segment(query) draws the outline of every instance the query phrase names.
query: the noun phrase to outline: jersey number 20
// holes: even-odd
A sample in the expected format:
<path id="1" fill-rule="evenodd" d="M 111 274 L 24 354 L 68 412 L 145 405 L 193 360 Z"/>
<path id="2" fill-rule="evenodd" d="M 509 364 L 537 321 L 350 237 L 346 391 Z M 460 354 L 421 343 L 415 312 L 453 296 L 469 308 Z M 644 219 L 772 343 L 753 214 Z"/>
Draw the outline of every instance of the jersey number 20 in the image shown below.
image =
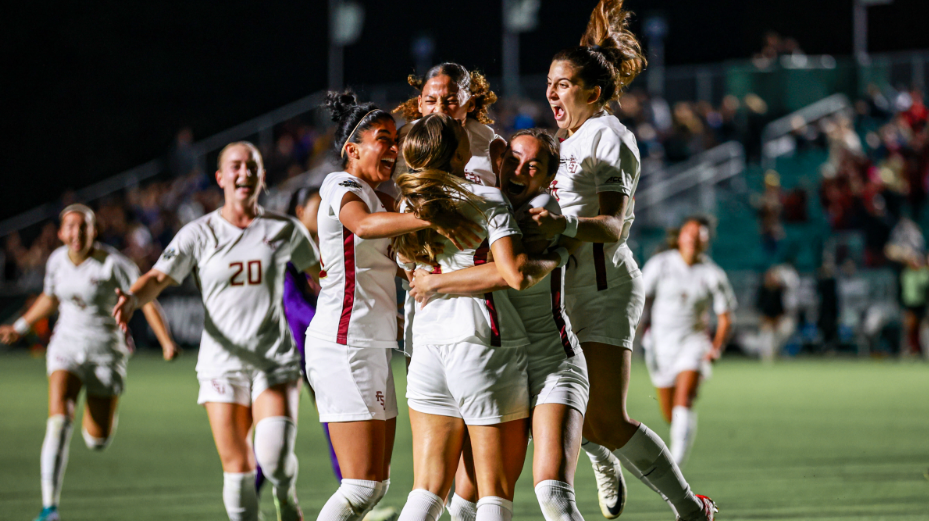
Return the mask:
<path id="1" fill-rule="evenodd" d="M 241 286 L 246 284 L 251 285 L 257 285 L 262 283 L 262 271 L 261 260 L 253 260 L 246 263 L 240 262 L 233 262 L 229 264 L 230 268 L 236 268 L 235 273 L 230 277 L 230 286 Z"/>

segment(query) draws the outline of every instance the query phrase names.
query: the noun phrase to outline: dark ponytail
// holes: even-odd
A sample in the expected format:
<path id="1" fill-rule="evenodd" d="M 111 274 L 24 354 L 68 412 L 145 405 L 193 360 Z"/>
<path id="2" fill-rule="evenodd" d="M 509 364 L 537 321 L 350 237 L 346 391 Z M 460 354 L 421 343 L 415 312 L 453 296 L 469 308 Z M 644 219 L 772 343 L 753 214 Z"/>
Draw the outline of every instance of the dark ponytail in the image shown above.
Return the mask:
<path id="1" fill-rule="evenodd" d="M 599 102 L 603 105 L 622 96 L 624 90 L 644 69 L 647 63 L 639 42 L 629 28 L 630 12 L 622 9 L 623 0 L 600 0 L 593 12 L 579 46 L 566 49 L 556 54 L 552 61 L 566 61 L 571 63 L 586 88 L 601 87 L 601 93 Z"/>
<path id="2" fill-rule="evenodd" d="M 374 103 L 359 103 L 354 93 L 350 89 L 340 93 L 328 91 L 324 105 L 330 113 L 332 121 L 337 124 L 333 140 L 333 149 L 338 164 L 344 168 L 348 162 L 348 157 L 343 153 L 346 142 L 359 143 L 363 132 L 369 129 L 375 122 L 388 119 L 393 121 L 393 117 L 387 112 L 378 108 Z"/>

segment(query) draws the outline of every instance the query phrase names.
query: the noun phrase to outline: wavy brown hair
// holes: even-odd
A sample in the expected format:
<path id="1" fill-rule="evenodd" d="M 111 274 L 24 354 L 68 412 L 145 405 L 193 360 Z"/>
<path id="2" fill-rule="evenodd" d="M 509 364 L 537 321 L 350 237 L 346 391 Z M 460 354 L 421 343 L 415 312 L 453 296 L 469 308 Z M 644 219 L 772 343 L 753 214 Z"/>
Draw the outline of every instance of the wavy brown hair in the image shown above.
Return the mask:
<path id="1" fill-rule="evenodd" d="M 611 101 L 620 99 L 624 91 L 645 68 L 647 61 L 638 40 L 629 28 L 629 24 L 632 13 L 623 9 L 624 0 L 600 0 L 591 15 L 590 20 L 578 46 L 562 50 L 553 57 L 553 61 L 566 61 L 572 64 L 586 88 L 601 87 L 599 102 L 605 106 Z"/>
<path id="2" fill-rule="evenodd" d="M 446 114 L 436 113 L 424 117 L 413 124 L 403 141 L 402 152 L 405 162 L 412 171 L 417 171 L 429 169 L 437 169 L 451 173 L 451 163 L 465 130 L 459 123 Z"/>
<path id="3" fill-rule="evenodd" d="M 474 108 L 466 117 L 474 119 L 483 124 L 490 125 L 495 122 L 487 116 L 489 107 L 497 101 L 497 96 L 490 88 L 489 83 L 484 75 L 477 71 L 469 71 L 461 65 L 456 63 L 447 62 L 432 67 L 422 78 L 415 75 L 409 75 L 407 79 L 410 86 L 421 92 L 425 83 L 429 80 L 440 75 L 447 75 L 456 83 L 461 91 L 466 91 L 470 93 L 470 99 L 474 101 Z M 395 114 L 399 113 L 406 121 L 413 121 L 423 117 L 418 108 L 419 95 L 404 102 L 391 112 Z"/>

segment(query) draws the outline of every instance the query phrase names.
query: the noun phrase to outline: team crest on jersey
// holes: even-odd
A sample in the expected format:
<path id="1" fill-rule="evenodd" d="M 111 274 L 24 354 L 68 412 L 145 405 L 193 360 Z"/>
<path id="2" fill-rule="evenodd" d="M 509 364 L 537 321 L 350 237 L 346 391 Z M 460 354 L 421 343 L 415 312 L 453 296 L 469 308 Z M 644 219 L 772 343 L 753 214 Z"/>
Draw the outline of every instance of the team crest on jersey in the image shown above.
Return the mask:
<path id="1" fill-rule="evenodd" d="M 479 176 L 478 175 L 474 173 L 469 171 L 465 171 L 465 178 L 469 181 L 476 184 L 481 184 L 481 180 Z"/>
<path id="2" fill-rule="evenodd" d="M 550 185 L 549 190 L 551 194 L 556 200 L 556 201 L 560 201 L 560 198 L 558 194 L 557 180 L 553 180 Z"/>
<path id="3" fill-rule="evenodd" d="M 351 188 L 360 189 L 361 185 L 357 182 L 352 180 L 346 180 L 339 183 L 339 187 L 340 186 Z"/>
<path id="4" fill-rule="evenodd" d="M 573 154 L 568 158 L 563 157 L 559 160 L 560 165 L 564 165 L 570 173 L 576 173 L 577 171 L 578 163 L 575 156 Z"/>
<path id="5" fill-rule="evenodd" d="M 176 256 L 177 256 L 177 251 L 173 248 L 168 248 L 163 252 L 162 257 L 163 259 L 167 261 Z"/>
<path id="6" fill-rule="evenodd" d="M 88 306 L 86 302 L 79 296 L 76 295 L 71 297 L 71 301 L 78 307 L 83 310 L 87 308 Z"/>
<path id="7" fill-rule="evenodd" d="M 96 286 L 100 284 L 101 284 L 102 280 L 94 277 L 92 277 L 89 279 L 89 283 L 92 285 Z"/>

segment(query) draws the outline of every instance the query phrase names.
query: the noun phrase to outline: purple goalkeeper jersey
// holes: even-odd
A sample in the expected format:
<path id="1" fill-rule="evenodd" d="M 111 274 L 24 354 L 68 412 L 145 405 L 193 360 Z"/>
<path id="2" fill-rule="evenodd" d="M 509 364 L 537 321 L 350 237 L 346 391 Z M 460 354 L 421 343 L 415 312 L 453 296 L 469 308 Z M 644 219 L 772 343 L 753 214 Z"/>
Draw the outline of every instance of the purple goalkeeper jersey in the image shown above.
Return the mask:
<path id="1" fill-rule="evenodd" d="M 285 313 L 288 323 L 302 359 L 301 369 L 305 371 L 305 352 L 306 330 L 315 314 L 317 297 L 311 287 L 306 274 L 297 270 L 293 264 L 288 262 L 286 268 L 283 297 Z"/>

